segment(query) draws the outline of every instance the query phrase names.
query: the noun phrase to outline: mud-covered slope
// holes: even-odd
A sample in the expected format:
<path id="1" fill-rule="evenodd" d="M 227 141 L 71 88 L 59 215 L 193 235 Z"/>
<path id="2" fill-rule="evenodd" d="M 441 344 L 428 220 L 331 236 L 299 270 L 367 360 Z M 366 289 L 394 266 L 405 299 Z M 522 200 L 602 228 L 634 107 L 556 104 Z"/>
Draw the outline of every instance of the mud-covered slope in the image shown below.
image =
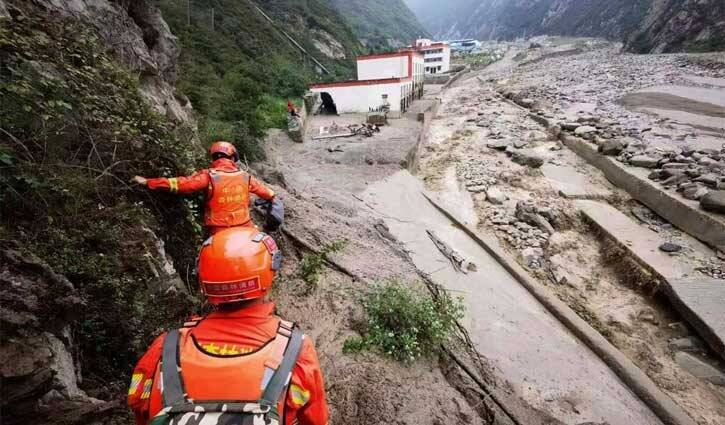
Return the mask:
<path id="1" fill-rule="evenodd" d="M 449 1 L 443 9 L 438 2 L 431 0 L 405 0 L 426 27 L 440 38 L 512 39 L 518 37 L 542 34 L 603 37 L 614 40 L 627 40 L 627 48 L 632 51 L 647 52 L 665 52 L 687 50 L 722 50 L 725 21 L 725 3 L 720 0 L 614 0 L 610 1 L 588 0 L 486 0 L 482 1 L 466 0 Z"/>
<path id="2" fill-rule="evenodd" d="M 372 49 L 390 47 L 397 47 L 410 44 L 416 38 L 425 37 L 429 35 L 413 13 L 402 0 L 333 0 L 334 5 L 352 28 L 356 35 L 367 47 Z"/>

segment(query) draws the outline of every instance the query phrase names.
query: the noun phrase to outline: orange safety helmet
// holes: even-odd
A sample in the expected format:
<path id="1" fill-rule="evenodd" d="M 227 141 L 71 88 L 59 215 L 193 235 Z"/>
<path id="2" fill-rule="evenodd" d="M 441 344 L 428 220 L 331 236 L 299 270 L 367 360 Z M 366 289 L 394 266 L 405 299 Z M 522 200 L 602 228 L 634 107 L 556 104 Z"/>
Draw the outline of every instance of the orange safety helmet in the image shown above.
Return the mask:
<path id="1" fill-rule="evenodd" d="M 234 145 L 228 142 L 224 141 L 218 141 L 213 143 L 211 147 L 209 152 L 212 157 L 216 154 L 223 154 L 231 158 L 235 158 L 237 155 L 237 151 Z"/>
<path id="2" fill-rule="evenodd" d="M 254 228 L 244 227 L 233 227 L 216 233 L 203 244 L 198 261 L 198 273 L 201 290 L 211 304 L 215 305 L 259 298 L 263 297 L 270 289 L 277 270 L 280 268 L 282 257 L 276 243 L 272 237 Z"/>

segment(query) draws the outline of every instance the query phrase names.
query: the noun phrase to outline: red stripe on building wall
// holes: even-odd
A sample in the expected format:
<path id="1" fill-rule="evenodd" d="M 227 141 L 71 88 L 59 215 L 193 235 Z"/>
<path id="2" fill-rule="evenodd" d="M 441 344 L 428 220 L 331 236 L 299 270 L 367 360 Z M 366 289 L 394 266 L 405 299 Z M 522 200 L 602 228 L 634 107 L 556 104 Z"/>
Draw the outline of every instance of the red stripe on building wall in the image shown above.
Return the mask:
<path id="1" fill-rule="evenodd" d="M 410 81 L 413 78 L 409 77 L 404 78 L 391 78 L 387 79 L 367 80 L 353 80 L 336 82 L 312 84 L 308 87 L 313 88 L 331 88 L 338 87 L 361 86 L 375 85 L 386 84 L 390 84 Z"/>
<path id="2" fill-rule="evenodd" d="M 358 56 L 357 59 L 358 61 L 363 60 L 368 60 L 388 58 L 405 56 L 409 53 L 408 52 L 402 51 L 400 52 L 382 53 L 378 54 L 374 54 Z"/>

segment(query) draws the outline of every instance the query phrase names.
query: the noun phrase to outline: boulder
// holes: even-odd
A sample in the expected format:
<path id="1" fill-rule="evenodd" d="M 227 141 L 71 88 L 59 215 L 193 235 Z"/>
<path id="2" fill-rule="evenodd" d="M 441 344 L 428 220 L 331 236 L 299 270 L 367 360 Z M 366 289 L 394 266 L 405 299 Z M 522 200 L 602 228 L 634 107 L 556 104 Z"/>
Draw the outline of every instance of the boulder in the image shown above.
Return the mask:
<path id="1" fill-rule="evenodd" d="M 518 100 L 516 103 L 525 108 L 529 109 L 533 107 L 535 102 L 533 99 L 528 98 L 525 98 Z"/>
<path id="2" fill-rule="evenodd" d="M 615 139 L 608 139 L 610 140 L 605 140 L 600 144 L 598 149 L 601 154 L 612 156 L 616 156 L 620 154 L 627 146 L 625 142 L 621 140 Z"/>
<path id="3" fill-rule="evenodd" d="M 528 267 L 534 268 L 540 266 L 540 262 L 544 255 L 543 248 L 535 248 L 531 247 L 523 250 L 521 254 L 524 262 Z"/>
<path id="4" fill-rule="evenodd" d="M 692 354 L 681 351 L 676 353 L 675 354 L 675 360 L 678 365 L 686 371 L 696 377 L 703 380 L 719 386 L 725 386 L 725 374 L 717 368 Z"/>
<path id="5" fill-rule="evenodd" d="M 664 252 L 671 253 L 678 252 L 682 250 L 682 246 L 674 243 L 669 242 L 665 242 L 659 246 L 659 249 Z"/>
<path id="6" fill-rule="evenodd" d="M 508 199 L 508 197 L 496 187 L 490 187 L 486 192 L 486 197 L 489 202 L 496 205 L 500 205 Z"/>
<path id="7" fill-rule="evenodd" d="M 629 163 L 634 166 L 646 168 L 657 168 L 659 164 L 659 158 L 654 158 L 650 156 L 646 155 L 636 155 L 629 159 Z"/>
<path id="8" fill-rule="evenodd" d="M 662 168 L 665 169 L 678 169 L 682 170 L 686 169 L 691 165 L 687 163 L 669 162 L 664 164 Z"/>
<path id="9" fill-rule="evenodd" d="M 677 186 L 681 184 L 689 181 L 691 179 L 683 172 L 677 173 L 670 176 L 661 181 L 662 186 Z M 681 171 L 680 169 L 676 171 Z"/>
<path id="10" fill-rule="evenodd" d="M 513 142 L 510 140 L 499 140 L 494 142 L 490 142 L 486 145 L 490 148 L 503 151 L 504 149 L 505 151 L 507 147 L 512 146 Z"/>
<path id="11" fill-rule="evenodd" d="M 558 125 L 560 126 L 562 130 L 571 131 L 576 130 L 579 126 L 580 128 L 581 124 L 576 122 L 563 122 Z"/>
<path id="12" fill-rule="evenodd" d="M 659 180 L 663 178 L 664 177 L 663 172 L 663 170 L 653 170 L 648 176 L 649 179 L 652 180 Z"/>
<path id="13" fill-rule="evenodd" d="M 709 193 L 709 189 L 699 184 L 695 184 L 684 189 L 682 193 L 683 197 L 690 200 L 699 200 L 703 197 Z"/>
<path id="14" fill-rule="evenodd" d="M 705 195 L 700 199 L 700 204 L 703 209 L 707 211 L 721 213 L 725 213 L 725 190 L 719 190 L 715 191 L 711 191 Z"/>
<path id="15" fill-rule="evenodd" d="M 529 144 L 529 142 L 524 140 L 516 140 L 513 145 L 515 148 L 520 149 L 524 148 L 525 147 Z"/>
<path id="16" fill-rule="evenodd" d="M 717 183 L 720 179 L 716 174 L 712 173 L 708 173 L 703 175 L 702 175 L 694 179 L 695 182 L 700 182 L 712 187 L 715 187 Z"/>
<path id="17" fill-rule="evenodd" d="M 595 127 L 586 125 L 582 126 L 578 126 L 574 131 L 575 135 L 580 136 L 580 137 L 591 133 L 595 133 L 598 131 Z"/>
<path id="18" fill-rule="evenodd" d="M 523 150 L 513 152 L 512 156 L 512 160 L 517 163 L 521 165 L 528 166 L 532 168 L 539 168 L 543 165 L 545 161 L 543 157 L 535 151 L 525 149 Z"/>
<path id="19" fill-rule="evenodd" d="M 486 191 L 487 189 L 488 188 L 484 185 L 475 185 L 467 187 L 467 190 L 472 193 L 481 193 Z"/>

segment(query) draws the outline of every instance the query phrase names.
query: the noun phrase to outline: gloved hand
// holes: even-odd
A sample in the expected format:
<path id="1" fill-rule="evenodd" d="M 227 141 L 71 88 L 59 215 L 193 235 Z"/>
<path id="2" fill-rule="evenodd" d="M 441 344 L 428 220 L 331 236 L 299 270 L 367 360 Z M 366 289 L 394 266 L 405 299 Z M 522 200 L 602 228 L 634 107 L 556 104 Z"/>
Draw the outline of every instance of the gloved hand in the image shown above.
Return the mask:
<path id="1" fill-rule="evenodd" d="M 279 198 L 274 198 L 271 202 L 263 199 L 255 199 L 254 206 L 262 208 L 265 212 L 266 221 L 264 227 L 264 231 L 269 233 L 277 231 L 284 221 L 284 206 L 282 202 Z"/>

